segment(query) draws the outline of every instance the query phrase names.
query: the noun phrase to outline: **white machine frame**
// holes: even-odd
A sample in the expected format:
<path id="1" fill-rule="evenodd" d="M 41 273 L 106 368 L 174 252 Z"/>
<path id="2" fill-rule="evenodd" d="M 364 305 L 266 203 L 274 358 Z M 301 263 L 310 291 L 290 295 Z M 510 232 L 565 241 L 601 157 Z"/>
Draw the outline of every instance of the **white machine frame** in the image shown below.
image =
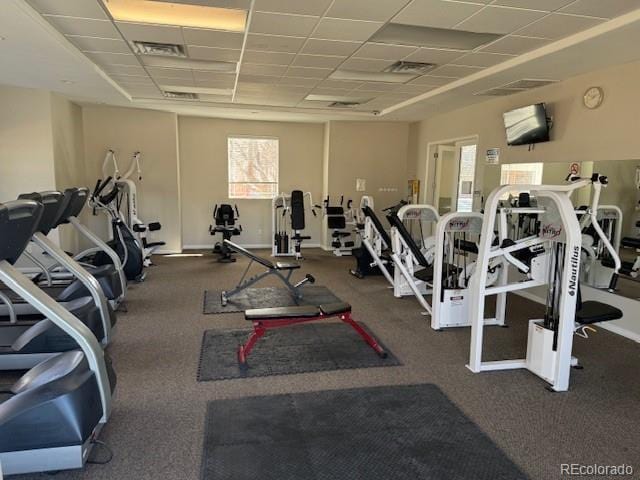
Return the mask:
<path id="1" fill-rule="evenodd" d="M 387 245 L 385 241 L 376 227 L 371 217 L 365 216 L 364 225 L 364 229 L 361 235 L 361 241 L 373 259 L 375 264 L 380 270 L 391 286 L 394 286 L 394 278 L 387 267 L 388 263 L 381 256 L 383 251 L 391 247 L 391 245 Z M 372 203 L 369 207 L 373 210 Z"/>
<path id="2" fill-rule="evenodd" d="M 606 249 L 603 245 L 598 242 L 594 243 L 590 241 L 586 242 L 583 234 L 582 251 L 585 255 L 581 273 L 581 279 L 585 285 L 591 286 L 595 288 L 608 288 L 611 278 L 614 273 L 614 268 L 603 265 L 601 260 L 602 254 Z M 619 251 L 622 234 L 622 227 L 623 215 L 622 211 L 618 206 L 612 205 L 597 206 L 596 219 L 598 223 L 603 220 L 612 220 L 616 223 L 614 228 L 610 224 L 605 233 L 610 240 L 612 246 L 617 253 Z M 583 210 L 576 210 L 576 213 L 581 214 L 580 225 L 583 230 L 594 222 L 589 209 Z"/>

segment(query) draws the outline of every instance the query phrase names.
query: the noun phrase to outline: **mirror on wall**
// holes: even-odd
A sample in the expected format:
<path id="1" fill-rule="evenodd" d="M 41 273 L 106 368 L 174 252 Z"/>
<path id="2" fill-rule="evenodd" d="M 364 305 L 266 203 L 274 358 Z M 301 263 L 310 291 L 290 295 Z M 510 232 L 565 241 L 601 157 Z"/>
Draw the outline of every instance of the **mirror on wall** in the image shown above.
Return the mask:
<path id="1" fill-rule="evenodd" d="M 576 163 L 560 162 L 507 163 L 496 165 L 485 165 L 482 174 L 482 196 L 483 202 L 493 190 L 501 185 L 517 183 L 522 184 L 564 184 L 567 176 L 572 171 L 583 177 L 589 177 L 594 173 L 607 176 L 610 182 L 602 191 L 599 203 L 599 222 L 617 249 L 623 263 L 622 273 L 617 288 L 617 294 L 640 300 L 640 160 L 609 160 Z M 585 236 L 590 234 L 588 218 L 584 217 L 581 223 L 583 227 L 583 257 L 581 266 L 583 283 L 598 288 L 606 288 L 612 271 L 605 249 L 596 242 L 589 248 L 591 240 Z M 572 194 L 572 201 L 577 210 L 591 203 L 592 188 L 583 188 Z"/>

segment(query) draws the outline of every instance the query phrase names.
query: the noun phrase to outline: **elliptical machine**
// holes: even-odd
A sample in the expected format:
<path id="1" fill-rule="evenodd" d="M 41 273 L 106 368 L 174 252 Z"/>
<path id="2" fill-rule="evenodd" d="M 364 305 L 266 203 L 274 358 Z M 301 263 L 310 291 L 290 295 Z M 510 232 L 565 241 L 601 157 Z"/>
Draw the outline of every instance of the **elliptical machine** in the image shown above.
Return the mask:
<path id="1" fill-rule="evenodd" d="M 232 237 L 240 235 L 242 231 L 242 225 L 235 226 L 239 218 L 239 213 L 237 205 L 223 204 L 217 205 L 216 203 L 213 215 L 215 226 L 209 225 L 209 231 L 210 235 L 222 234 L 222 242 L 217 242 L 214 247 L 213 252 L 219 255 L 218 262 L 223 263 L 231 263 L 237 260 L 232 256 L 233 252 L 226 244 L 224 240 L 231 240 Z"/>

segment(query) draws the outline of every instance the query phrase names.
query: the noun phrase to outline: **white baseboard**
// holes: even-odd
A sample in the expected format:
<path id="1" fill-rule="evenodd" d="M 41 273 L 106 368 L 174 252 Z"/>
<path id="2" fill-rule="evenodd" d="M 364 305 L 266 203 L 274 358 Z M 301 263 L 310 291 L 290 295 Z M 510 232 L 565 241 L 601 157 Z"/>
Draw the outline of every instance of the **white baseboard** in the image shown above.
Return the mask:
<path id="1" fill-rule="evenodd" d="M 634 341 L 640 343 L 640 334 L 618 325 L 614 322 L 605 322 L 596 324 L 597 326 L 616 334 L 617 334 Z M 517 291 L 513 293 L 527 299 L 541 304 L 545 304 L 547 300 L 529 292 L 523 291 Z M 615 297 L 619 297 L 619 296 L 606 292 L 602 292 Z M 580 288 L 586 288 L 588 292 L 589 287 L 582 287 Z M 622 308 L 623 312 L 628 309 Z"/>
<path id="2" fill-rule="evenodd" d="M 155 250 L 153 254 L 155 255 L 159 255 L 178 254 L 182 252 L 180 250 L 166 249 L 157 249 L 159 250 Z"/>

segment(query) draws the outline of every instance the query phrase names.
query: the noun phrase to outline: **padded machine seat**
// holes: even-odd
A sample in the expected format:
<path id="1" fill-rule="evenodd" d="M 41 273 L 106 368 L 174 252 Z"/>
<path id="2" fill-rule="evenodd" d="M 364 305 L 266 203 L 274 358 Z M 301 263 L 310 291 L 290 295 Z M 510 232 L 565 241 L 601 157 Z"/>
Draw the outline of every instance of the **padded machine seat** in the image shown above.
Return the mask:
<path id="1" fill-rule="evenodd" d="M 275 268 L 278 270 L 291 270 L 298 269 L 300 268 L 300 264 L 295 263 L 277 262 L 275 264 Z"/>
<path id="2" fill-rule="evenodd" d="M 428 283 L 433 281 L 434 272 L 432 267 L 425 267 L 425 268 L 415 271 L 414 271 L 413 275 L 416 279 L 421 280 Z"/>
<path id="3" fill-rule="evenodd" d="M 594 301 L 586 301 L 582 303 L 581 309 L 576 312 L 576 321 L 582 325 L 586 325 L 606 321 L 616 320 L 622 318 L 623 314 L 621 310 L 605 303 Z"/>
<path id="4" fill-rule="evenodd" d="M 258 309 L 252 309 L 245 311 L 245 319 L 250 321 L 259 320 L 268 320 L 288 318 L 309 318 L 319 316 L 321 310 L 316 306 L 295 306 L 291 307 L 281 307 Z"/>

